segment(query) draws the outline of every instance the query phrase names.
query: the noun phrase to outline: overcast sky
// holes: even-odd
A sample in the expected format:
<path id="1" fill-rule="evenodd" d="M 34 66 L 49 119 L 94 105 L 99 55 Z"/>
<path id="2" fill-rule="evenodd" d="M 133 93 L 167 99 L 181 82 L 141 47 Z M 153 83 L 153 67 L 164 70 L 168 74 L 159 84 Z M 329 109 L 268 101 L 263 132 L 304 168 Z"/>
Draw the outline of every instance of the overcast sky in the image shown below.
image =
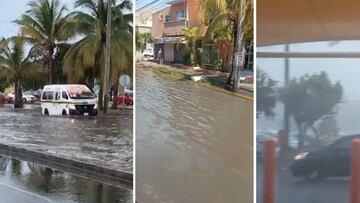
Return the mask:
<path id="1" fill-rule="evenodd" d="M 317 58 L 307 59 L 300 58 L 298 59 L 290 59 L 290 73 L 291 77 L 298 77 L 308 73 L 313 73 L 323 71 L 327 72 L 332 81 L 340 81 L 343 86 L 346 101 L 360 101 L 360 59 L 348 59 L 350 58 L 336 59 L 322 58 L 316 59 Z M 341 52 L 360 52 L 360 41 L 341 41 L 336 43 L 332 42 L 326 42 L 304 43 L 290 45 L 290 51 L 306 51 L 317 52 L 315 51 L 328 52 L 334 51 Z M 283 85 L 284 77 L 284 59 L 271 59 L 257 58 L 257 67 L 258 67 L 264 70 L 272 77 L 281 83 L 278 85 Z M 284 51 L 284 45 L 280 45 L 276 46 L 257 48 L 257 51 Z"/>
<path id="2" fill-rule="evenodd" d="M 26 5 L 31 1 L 29 0 L 0 0 L 0 38 L 5 37 L 9 37 L 15 35 L 17 35 L 18 31 L 18 27 L 13 21 L 19 18 L 25 11 L 29 9 L 30 8 Z M 60 0 L 60 2 L 66 5 L 69 10 L 73 9 L 74 1 L 76 0 Z"/>

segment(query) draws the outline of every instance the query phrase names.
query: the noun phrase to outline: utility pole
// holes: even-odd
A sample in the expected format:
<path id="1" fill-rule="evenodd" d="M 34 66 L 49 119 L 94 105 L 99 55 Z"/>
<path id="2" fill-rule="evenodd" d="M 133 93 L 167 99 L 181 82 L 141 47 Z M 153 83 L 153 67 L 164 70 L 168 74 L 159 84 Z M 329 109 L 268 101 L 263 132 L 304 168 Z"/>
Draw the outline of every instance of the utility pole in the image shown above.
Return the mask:
<path id="1" fill-rule="evenodd" d="M 285 147 L 287 148 L 288 146 L 288 140 L 290 128 L 289 115 L 288 109 L 288 105 L 285 101 L 284 108 L 284 128 L 286 135 L 284 138 Z M 287 57 L 284 62 L 285 62 L 285 77 L 284 84 L 285 88 L 287 88 L 289 84 L 290 73 L 289 72 L 289 58 Z M 287 43 L 285 46 L 285 52 L 289 52 L 289 46 Z"/>
<path id="2" fill-rule="evenodd" d="M 107 112 L 108 104 L 108 92 L 110 69 L 110 57 L 111 35 L 111 1 L 113 0 L 108 0 L 107 3 L 107 17 L 106 36 L 105 56 L 105 69 L 103 87 L 103 109 L 103 113 L 105 113 Z"/>

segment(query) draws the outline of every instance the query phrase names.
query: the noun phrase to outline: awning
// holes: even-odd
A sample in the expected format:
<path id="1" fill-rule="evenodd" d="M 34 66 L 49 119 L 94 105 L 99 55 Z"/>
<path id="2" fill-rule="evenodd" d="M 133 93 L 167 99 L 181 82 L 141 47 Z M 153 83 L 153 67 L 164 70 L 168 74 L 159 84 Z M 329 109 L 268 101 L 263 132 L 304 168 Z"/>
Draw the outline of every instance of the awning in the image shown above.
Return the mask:
<path id="1" fill-rule="evenodd" d="M 257 46 L 261 46 L 303 42 L 326 41 L 355 40 L 360 40 L 360 0 L 257 0 L 256 7 L 257 5 L 257 24 L 256 28 L 257 32 Z"/>
<path id="2" fill-rule="evenodd" d="M 155 39 L 154 42 L 154 44 L 172 43 L 181 43 L 183 42 L 183 38 L 181 37 L 163 37 L 159 39 Z"/>

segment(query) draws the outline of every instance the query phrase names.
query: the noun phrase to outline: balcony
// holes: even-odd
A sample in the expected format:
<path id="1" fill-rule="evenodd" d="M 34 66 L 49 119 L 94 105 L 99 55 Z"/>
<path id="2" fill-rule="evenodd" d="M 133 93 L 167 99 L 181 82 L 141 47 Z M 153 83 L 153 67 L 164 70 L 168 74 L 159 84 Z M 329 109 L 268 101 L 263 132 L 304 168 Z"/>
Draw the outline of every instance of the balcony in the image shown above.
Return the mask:
<path id="1" fill-rule="evenodd" d="M 182 35 L 182 31 L 186 26 L 186 20 L 184 19 L 177 19 L 179 20 L 171 21 L 164 23 L 164 29 L 163 36 L 175 36 Z"/>

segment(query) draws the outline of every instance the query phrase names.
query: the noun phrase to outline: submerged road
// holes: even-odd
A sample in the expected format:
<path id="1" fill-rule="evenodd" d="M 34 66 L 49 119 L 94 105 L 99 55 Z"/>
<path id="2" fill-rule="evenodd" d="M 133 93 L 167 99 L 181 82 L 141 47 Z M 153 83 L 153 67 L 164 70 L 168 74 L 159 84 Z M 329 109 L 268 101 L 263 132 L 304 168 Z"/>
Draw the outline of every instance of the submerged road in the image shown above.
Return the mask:
<path id="1" fill-rule="evenodd" d="M 137 192 L 136 196 L 139 203 L 156 203 L 169 202 L 173 203 L 194 202 L 201 203 L 240 202 L 245 203 L 253 201 L 253 102 L 244 99 L 205 88 L 188 81 L 174 81 L 155 74 L 150 71 L 137 69 L 136 134 L 136 186 Z"/>
<path id="2" fill-rule="evenodd" d="M 321 203 L 345 203 L 350 201 L 350 179 L 345 177 L 346 178 L 329 178 L 325 179 L 320 182 L 316 183 L 310 183 L 305 181 L 301 178 L 294 178 L 291 174 L 290 170 L 286 167 L 278 167 L 276 174 L 276 193 L 275 195 L 276 199 L 275 203 L 308 203 L 312 202 Z M 263 198 L 263 165 L 260 161 L 257 164 L 257 202 L 262 203 L 263 201 L 262 196 Z"/>
<path id="3" fill-rule="evenodd" d="M 132 173 L 133 161 L 133 137 L 132 133 L 133 121 L 131 109 L 119 109 L 117 115 L 108 115 L 102 118 L 78 116 L 74 117 L 46 116 L 41 115 L 41 110 L 39 105 L 26 105 L 25 109 L 14 109 L 7 107 L 0 107 L 0 143 L 52 155 L 100 166 L 111 169 Z"/>

